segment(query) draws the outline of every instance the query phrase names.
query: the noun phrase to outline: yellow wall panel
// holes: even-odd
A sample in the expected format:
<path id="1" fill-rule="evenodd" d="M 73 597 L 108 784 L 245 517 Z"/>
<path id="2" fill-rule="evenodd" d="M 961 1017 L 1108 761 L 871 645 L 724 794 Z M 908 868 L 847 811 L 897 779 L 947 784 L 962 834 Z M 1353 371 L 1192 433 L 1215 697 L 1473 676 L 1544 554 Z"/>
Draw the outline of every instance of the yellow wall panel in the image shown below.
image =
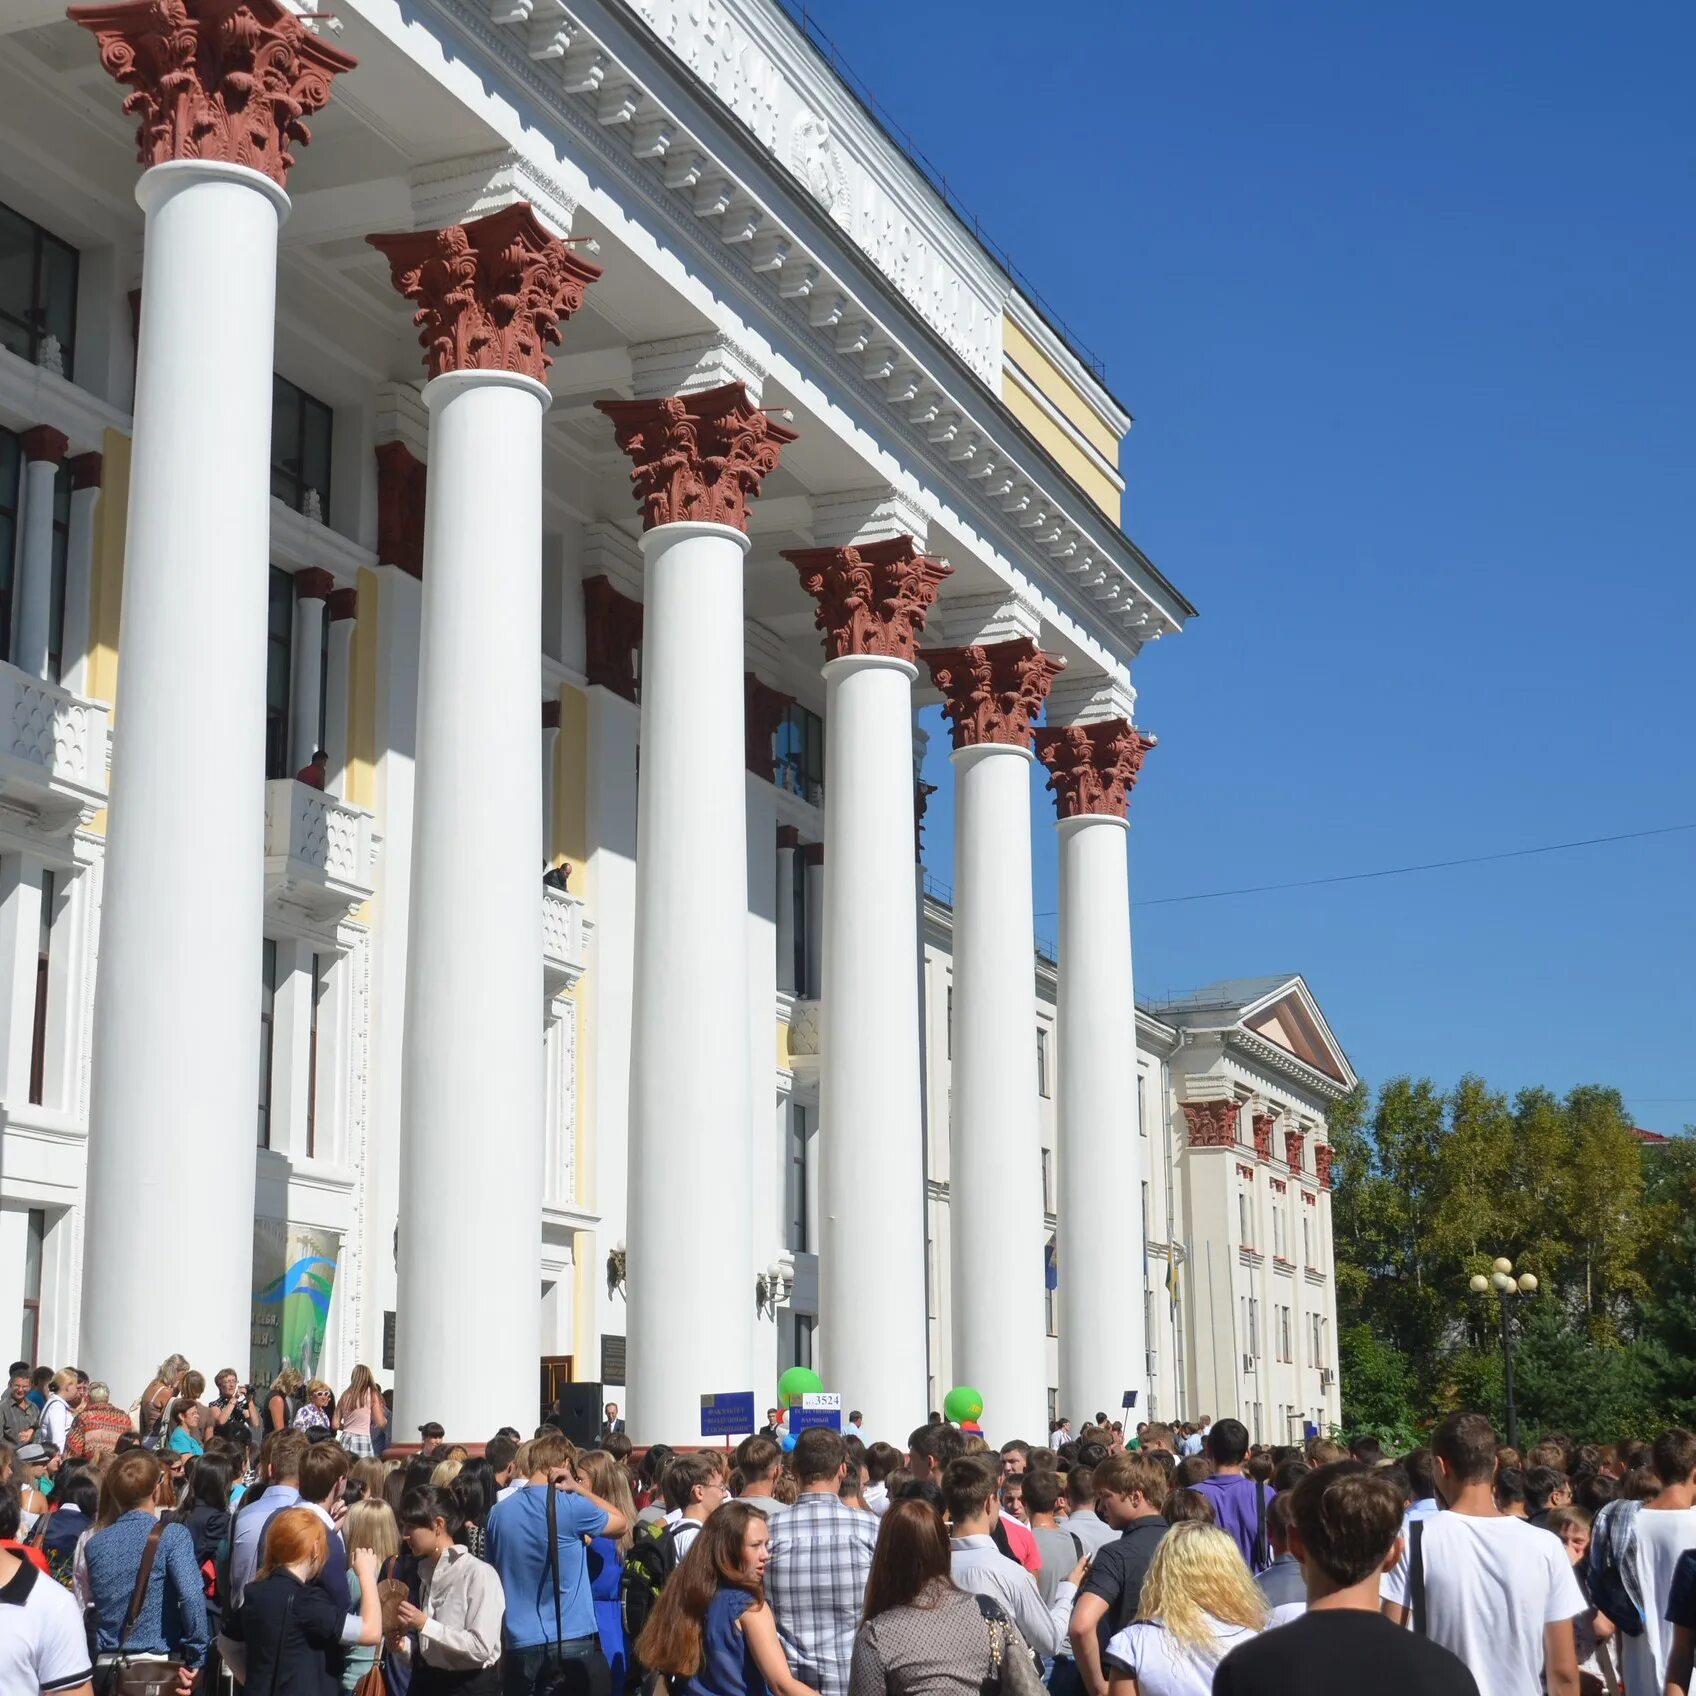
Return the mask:
<path id="1" fill-rule="evenodd" d="M 131 445 L 129 436 L 108 428 L 103 439 L 102 494 L 96 509 L 91 594 L 91 643 L 88 674 L 90 696 L 117 706 L 118 658 Z"/>
<path id="2" fill-rule="evenodd" d="M 586 892 L 588 869 L 587 822 L 588 702 L 585 693 L 564 683 L 559 687 L 560 727 L 555 749 L 554 790 L 554 829 L 555 859 L 570 864 L 570 888 L 575 892 Z"/>
<path id="3" fill-rule="evenodd" d="M 380 753 L 376 746 L 376 714 L 381 606 L 381 578 L 376 571 L 363 567 L 358 574 L 357 590 L 358 606 L 350 666 L 349 693 L 348 761 L 345 798 L 354 805 L 374 811 L 376 806 L 376 770 Z"/>
<path id="4" fill-rule="evenodd" d="M 1076 386 L 1035 344 L 1011 318 L 1006 317 L 1003 326 L 1003 347 L 1008 358 L 1078 431 L 1113 465 L 1117 467 L 1120 438 L 1079 392 Z M 1011 385 L 1004 385 L 1004 399 L 1011 401 Z"/>
<path id="5" fill-rule="evenodd" d="M 1008 408 L 1056 462 L 1115 523 L 1120 522 L 1122 493 L 1101 470 L 1098 465 L 1038 403 L 1015 384 L 1007 383 L 1003 399 Z"/>

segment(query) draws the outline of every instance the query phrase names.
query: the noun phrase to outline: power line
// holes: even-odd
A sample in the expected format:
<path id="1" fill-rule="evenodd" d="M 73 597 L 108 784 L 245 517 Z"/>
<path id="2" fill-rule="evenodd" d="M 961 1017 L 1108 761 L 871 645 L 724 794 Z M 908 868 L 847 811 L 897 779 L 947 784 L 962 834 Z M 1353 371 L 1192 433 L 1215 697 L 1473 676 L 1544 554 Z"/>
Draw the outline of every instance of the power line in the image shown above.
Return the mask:
<path id="1" fill-rule="evenodd" d="M 1478 855 L 1309 879 L 1250 886 L 1136 901 L 1137 910 L 1159 905 L 1176 904 L 1385 878 L 1423 872 L 1502 861 L 1696 830 L 1696 822 L 1681 824 Z"/>

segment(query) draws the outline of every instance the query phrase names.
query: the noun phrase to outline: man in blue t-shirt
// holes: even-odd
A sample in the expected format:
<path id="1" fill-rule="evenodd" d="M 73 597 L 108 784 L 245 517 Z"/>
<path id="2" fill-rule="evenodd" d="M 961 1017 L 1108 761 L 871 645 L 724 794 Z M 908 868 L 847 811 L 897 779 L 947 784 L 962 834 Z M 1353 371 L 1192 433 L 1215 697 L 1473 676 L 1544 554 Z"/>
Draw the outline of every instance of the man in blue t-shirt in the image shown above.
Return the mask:
<path id="1" fill-rule="evenodd" d="M 1265 1531 L 1265 1511 L 1274 1495 L 1270 1485 L 1258 1483 L 1244 1471 L 1250 1440 L 1245 1426 L 1237 1419 L 1227 1418 L 1212 1424 L 1207 1436 L 1207 1454 L 1215 1463 L 1216 1473 L 1193 1486 L 1212 1505 L 1219 1527 L 1232 1536 L 1252 1572 L 1260 1572 L 1271 1564 L 1271 1555 Z"/>
<path id="2" fill-rule="evenodd" d="M 505 1597 L 503 1696 L 530 1696 L 564 1679 L 572 1696 L 609 1696 L 610 1672 L 599 1645 L 583 1539 L 604 1533 L 616 1539 L 626 1531 L 626 1517 L 616 1508 L 580 1486 L 569 1464 L 569 1447 L 563 1435 L 547 1435 L 530 1444 L 528 1485 L 494 1507 L 488 1522 L 488 1558 L 499 1574 Z M 554 1502 L 558 1581 L 557 1600 L 552 1581 L 556 1566 L 549 1552 L 548 1511 L 550 1496 Z"/>

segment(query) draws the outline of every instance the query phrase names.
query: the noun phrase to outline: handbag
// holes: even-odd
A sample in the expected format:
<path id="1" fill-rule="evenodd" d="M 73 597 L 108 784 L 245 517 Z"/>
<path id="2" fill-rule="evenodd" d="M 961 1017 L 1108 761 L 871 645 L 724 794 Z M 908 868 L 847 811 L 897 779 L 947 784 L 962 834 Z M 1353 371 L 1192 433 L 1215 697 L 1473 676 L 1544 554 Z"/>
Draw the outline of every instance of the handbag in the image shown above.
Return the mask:
<path id="1" fill-rule="evenodd" d="M 579 1688 L 579 1680 L 567 1680 L 562 1650 L 563 1630 L 560 1591 L 561 1578 L 558 1549 L 557 1512 L 557 1491 L 550 1481 L 545 1487 L 547 1494 L 547 1524 L 549 1548 L 549 1572 L 553 1593 L 555 1628 L 552 1655 L 535 1687 L 536 1696 L 566 1696 L 567 1691 Z"/>
<path id="2" fill-rule="evenodd" d="M 377 1647 L 372 1667 L 362 1675 L 354 1687 L 354 1696 L 389 1696 L 389 1684 L 384 1667 L 389 1634 L 399 1629 L 398 1606 L 408 1595 L 407 1586 L 392 1578 L 379 1578 L 376 1589 L 381 1611 L 383 1638 Z M 385 1564 L 384 1571 L 392 1572 L 394 1563 L 392 1559 Z"/>
<path id="3" fill-rule="evenodd" d="M 148 1537 L 125 1622 L 119 1635 L 117 1656 L 103 1666 L 97 1665 L 95 1678 L 96 1696 L 173 1696 L 184 1663 L 169 1659 L 128 1659 L 124 1653 L 124 1645 L 135 1629 L 147 1592 L 166 1522 L 162 1520 L 155 1524 Z"/>
<path id="4" fill-rule="evenodd" d="M 977 1607 L 987 1625 L 991 1669 L 982 1686 L 982 1696 L 1047 1696 L 1032 1654 L 1011 1620 L 997 1603 L 983 1596 L 974 1596 Z"/>

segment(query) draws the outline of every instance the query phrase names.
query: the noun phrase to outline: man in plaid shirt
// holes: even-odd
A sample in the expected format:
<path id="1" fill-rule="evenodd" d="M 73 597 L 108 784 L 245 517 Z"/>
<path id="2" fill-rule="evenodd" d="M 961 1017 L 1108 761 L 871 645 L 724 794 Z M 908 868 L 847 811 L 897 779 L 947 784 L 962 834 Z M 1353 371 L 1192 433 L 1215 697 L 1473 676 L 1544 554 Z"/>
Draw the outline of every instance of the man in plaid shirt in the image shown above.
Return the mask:
<path id="1" fill-rule="evenodd" d="M 878 1518 L 849 1507 L 838 1495 L 847 1470 L 847 1449 L 839 1432 L 813 1428 L 801 1434 L 792 1455 L 801 1493 L 798 1502 L 776 1519 L 771 1528 L 770 1561 L 764 1583 L 783 1645 L 796 1678 L 826 1696 L 846 1696 L 854 1641 L 859 1625 L 878 1532 Z"/>

